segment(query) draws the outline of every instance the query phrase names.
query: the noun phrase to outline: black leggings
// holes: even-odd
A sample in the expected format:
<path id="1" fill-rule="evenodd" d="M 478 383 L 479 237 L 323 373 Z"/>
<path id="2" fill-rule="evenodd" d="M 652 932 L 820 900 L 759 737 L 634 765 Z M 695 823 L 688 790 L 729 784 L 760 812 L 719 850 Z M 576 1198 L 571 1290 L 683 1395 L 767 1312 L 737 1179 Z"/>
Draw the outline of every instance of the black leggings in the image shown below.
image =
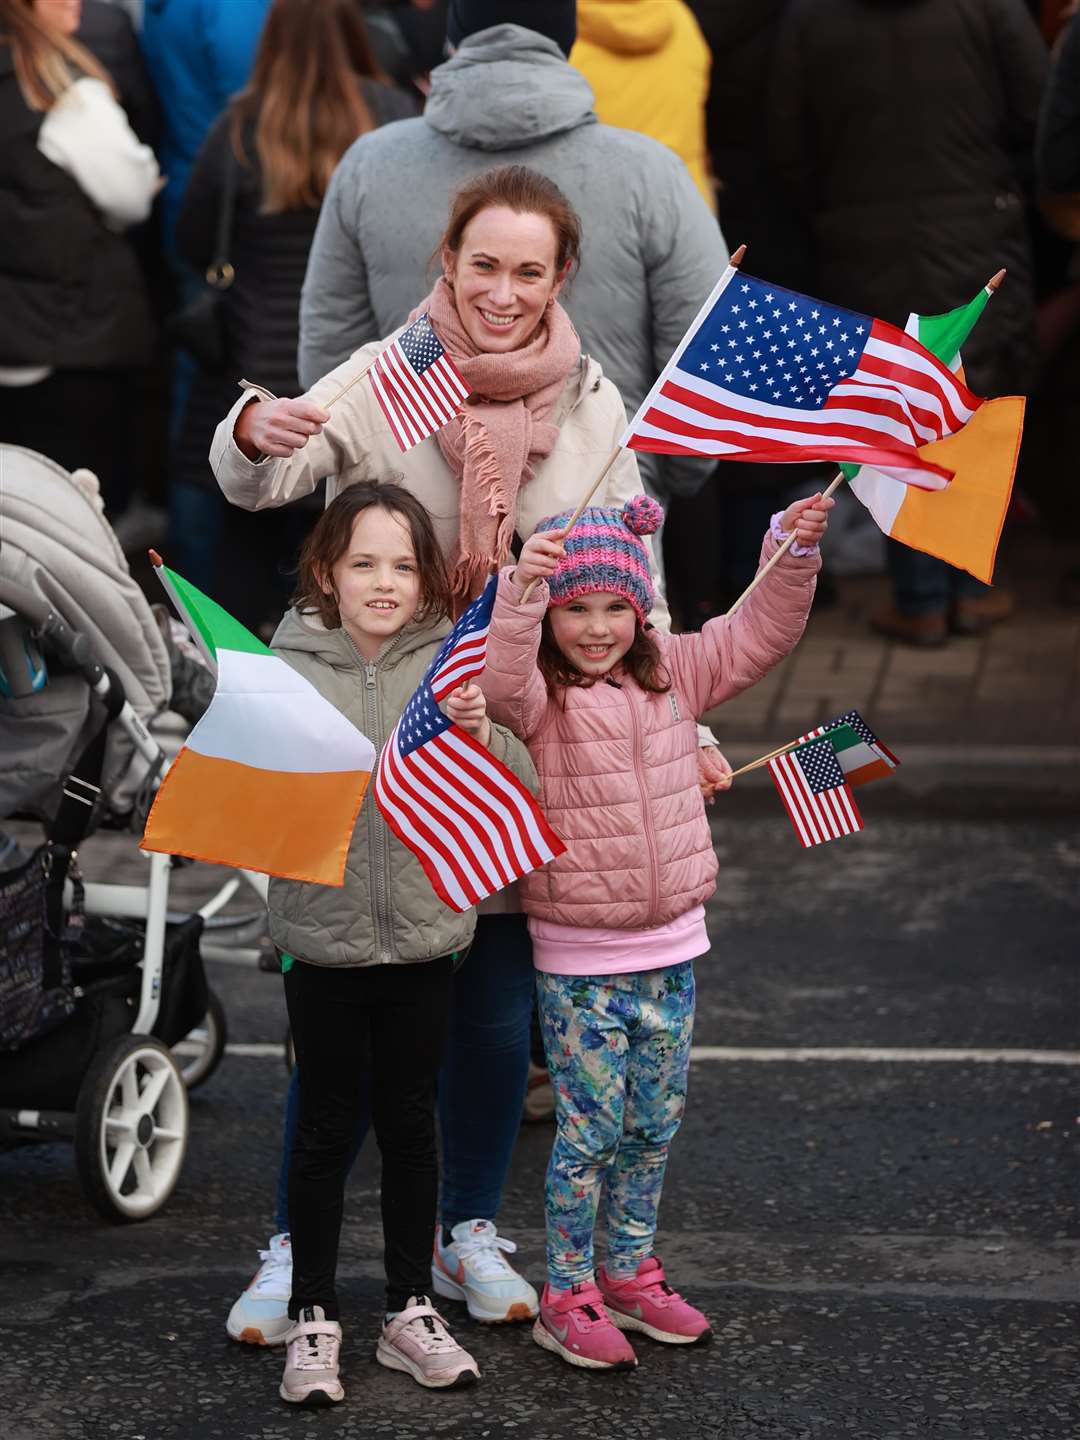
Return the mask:
<path id="1" fill-rule="evenodd" d="M 302 1307 L 321 1305 L 328 1319 L 339 1319 L 335 1277 L 347 1171 L 355 1143 L 365 1070 L 371 1068 L 373 1124 L 382 1159 L 381 1200 L 388 1309 L 402 1309 L 411 1295 L 428 1293 L 438 1182 L 435 1135 L 435 1096 L 450 1006 L 453 961 L 448 955 L 425 963 L 340 967 L 295 963 L 285 977 L 285 994 L 301 1080 L 299 1116 L 288 1178 L 293 1275 L 289 1316 L 297 1318 Z"/>

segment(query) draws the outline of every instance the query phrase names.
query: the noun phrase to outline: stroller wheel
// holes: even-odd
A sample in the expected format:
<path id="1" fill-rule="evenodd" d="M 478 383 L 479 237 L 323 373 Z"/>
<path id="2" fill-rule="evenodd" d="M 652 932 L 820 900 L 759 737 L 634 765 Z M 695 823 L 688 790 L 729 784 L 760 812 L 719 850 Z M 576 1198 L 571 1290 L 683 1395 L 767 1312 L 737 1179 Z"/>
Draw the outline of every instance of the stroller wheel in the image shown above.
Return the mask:
<path id="1" fill-rule="evenodd" d="M 208 989 L 208 1008 L 202 1022 L 172 1048 L 172 1053 L 178 1064 L 186 1088 L 190 1091 L 204 1083 L 216 1070 L 225 1052 L 227 1041 L 227 1023 L 223 1004 L 214 990 Z"/>
<path id="2" fill-rule="evenodd" d="M 89 1202 L 107 1219 L 117 1224 L 143 1219 L 155 1214 L 169 1197 L 180 1174 L 186 1150 L 188 1131 L 187 1095 L 178 1065 L 167 1048 L 151 1036 L 129 1034 L 117 1038 L 96 1057 L 80 1087 L 76 1108 L 75 1151 L 80 1183 Z"/>

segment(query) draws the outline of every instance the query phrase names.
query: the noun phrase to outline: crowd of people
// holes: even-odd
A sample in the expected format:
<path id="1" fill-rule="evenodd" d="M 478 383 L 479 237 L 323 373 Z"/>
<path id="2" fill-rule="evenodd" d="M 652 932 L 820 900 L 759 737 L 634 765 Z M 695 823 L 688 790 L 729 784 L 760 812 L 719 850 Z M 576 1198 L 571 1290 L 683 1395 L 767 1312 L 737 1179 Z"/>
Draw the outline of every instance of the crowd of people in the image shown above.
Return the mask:
<path id="1" fill-rule="evenodd" d="M 1055 225 L 1073 235 L 1080 112 L 1073 89 L 1080 28 L 1065 28 L 1057 68 L 1024 0 L 695 0 L 426 0 L 366 7 L 357 0 L 144 0 L 137 39 L 127 9 L 98 0 L 0 0 L 0 289 L 9 321 L 0 340 L 0 438 L 97 473 L 107 512 L 129 540 L 162 501 L 171 564 L 272 640 L 272 647 L 381 747 L 464 603 L 501 567 L 485 675 L 444 702 L 451 718 L 526 781 L 568 846 L 557 859 L 473 912 L 451 912 L 371 802 L 360 812 L 341 889 L 274 878 L 268 901 L 297 1058 L 286 1107 L 274 1235 L 226 1323 L 234 1340 L 287 1347 L 280 1397 L 296 1405 L 339 1403 L 342 1324 L 334 1277 L 348 1171 L 370 1125 L 380 1146 L 387 1286 L 377 1360 L 431 1389 L 473 1382 L 480 1372 L 431 1299 L 461 1300 L 478 1322 L 533 1321 L 536 1342 L 578 1369 L 628 1369 L 638 1362 L 627 1331 L 676 1346 L 707 1342 L 710 1322 L 670 1284 L 655 1243 L 666 1156 L 685 1109 L 696 959 L 708 950 L 704 913 L 717 868 L 704 805 L 730 784 L 730 768 L 695 717 L 757 682 L 798 643 L 813 599 L 832 499 L 793 495 L 790 471 L 622 450 L 575 528 L 570 514 L 727 263 L 726 236 L 750 244 L 756 273 L 896 322 L 959 305 L 1003 263 L 1011 277 L 964 360 L 976 391 L 1033 390 L 1038 379 L 1037 312 L 1054 260 L 1035 257 L 1032 207 L 1040 171 Z M 511 1266 L 497 1217 L 526 1092 L 534 995 L 555 1096 L 556 1134 L 546 1180 L 547 1274 L 540 1294 Z M 373 388 L 351 382 L 399 328 L 425 314 L 473 395 L 456 419 L 403 455 Z M 1007 618 L 1009 596 L 890 541 L 893 604 L 873 622 L 896 641 L 931 645 Z M 732 616 L 725 604 L 790 538 L 794 541 Z M 592 1240 L 601 1190 L 606 1192 L 606 1257 L 596 1265 Z M 1056 341 L 1065 354 L 1080 307 L 1074 306 Z"/>

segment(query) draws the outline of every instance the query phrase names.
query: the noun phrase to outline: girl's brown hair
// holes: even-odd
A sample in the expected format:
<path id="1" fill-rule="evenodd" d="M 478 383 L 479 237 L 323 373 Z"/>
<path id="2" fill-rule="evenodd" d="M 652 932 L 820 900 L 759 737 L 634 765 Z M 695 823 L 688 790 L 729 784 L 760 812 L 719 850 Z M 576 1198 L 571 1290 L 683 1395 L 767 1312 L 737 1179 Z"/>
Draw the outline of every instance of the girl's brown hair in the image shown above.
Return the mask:
<path id="1" fill-rule="evenodd" d="M 664 694 L 670 691 L 672 682 L 662 662 L 661 656 L 650 626 L 642 626 L 640 620 L 635 620 L 635 636 L 630 648 L 622 658 L 621 666 L 641 689 L 653 694 Z M 607 676 L 588 676 L 576 669 L 558 648 L 553 635 L 548 612 L 543 619 L 537 662 L 549 694 L 556 697 L 560 690 L 574 686 L 589 687 Z"/>
<path id="2" fill-rule="evenodd" d="M 381 78 L 357 0 L 275 0 L 266 17 L 249 85 L 231 101 L 233 149 L 244 160 L 243 130 L 254 121 L 256 147 L 262 171 L 262 213 L 270 214 L 319 207 L 339 158 L 359 135 L 375 128 L 375 120 L 359 86 L 359 77 Z"/>
<path id="3" fill-rule="evenodd" d="M 297 588 L 291 602 L 301 612 L 316 613 L 327 629 L 340 628 L 341 621 L 332 573 L 334 566 L 348 551 L 356 518 L 373 505 L 404 519 L 409 530 L 417 563 L 420 587 L 420 602 L 415 618 L 421 620 L 449 615 L 451 603 L 450 586 L 445 560 L 426 509 L 413 494 L 397 483 L 365 481 L 351 485 L 329 504 L 304 543 L 299 557 Z M 323 589 L 324 582 L 330 585 L 330 593 Z"/>
<path id="4" fill-rule="evenodd" d="M 447 253 L 456 254 L 460 248 L 464 230 L 479 213 L 492 207 L 505 207 L 519 214 L 539 214 L 549 218 L 556 235 L 556 272 L 570 272 L 580 261 L 581 239 L 580 220 L 567 198 L 555 183 L 546 176 L 524 165 L 511 165 L 483 172 L 466 183 L 455 193 L 447 226 L 432 259 L 438 259 Z"/>
<path id="5" fill-rule="evenodd" d="M 32 9 L 32 0 L 0 0 L 0 42 L 5 42 L 11 47 L 15 72 L 21 93 L 28 106 L 37 111 L 48 111 L 80 75 L 102 80 L 115 92 L 110 76 L 84 46 L 41 22 Z"/>

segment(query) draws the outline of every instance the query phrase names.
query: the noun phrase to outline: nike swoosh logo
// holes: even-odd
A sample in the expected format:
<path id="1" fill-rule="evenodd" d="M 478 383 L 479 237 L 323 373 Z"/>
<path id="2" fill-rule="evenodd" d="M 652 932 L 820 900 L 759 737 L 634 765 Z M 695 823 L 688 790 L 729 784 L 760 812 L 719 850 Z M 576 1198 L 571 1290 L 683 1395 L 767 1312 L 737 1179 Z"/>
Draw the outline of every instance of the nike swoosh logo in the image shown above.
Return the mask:
<path id="1" fill-rule="evenodd" d="M 465 1278 L 465 1271 L 463 1263 L 459 1261 L 456 1272 L 450 1270 L 440 1252 L 437 1249 L 435 1253 L 436 1262 L 446 1275 L 460 1285 L 464 1284 Z"/>
<path id="2" fill-rule="evenodd" d="M 636 1304 L 632 1307 L 618 1307 L 623 1314 L 632 1318 L 643 1319 L 643 1314 L 641 1304 Z"/>
<path id="3" fill-rule="evenodd" d="M 545 1321 L 545 1325 L 561 1344 L 565 1344 L 570 1328 L 568 1323 L 561 1329 L 551 1321 Z"/>

